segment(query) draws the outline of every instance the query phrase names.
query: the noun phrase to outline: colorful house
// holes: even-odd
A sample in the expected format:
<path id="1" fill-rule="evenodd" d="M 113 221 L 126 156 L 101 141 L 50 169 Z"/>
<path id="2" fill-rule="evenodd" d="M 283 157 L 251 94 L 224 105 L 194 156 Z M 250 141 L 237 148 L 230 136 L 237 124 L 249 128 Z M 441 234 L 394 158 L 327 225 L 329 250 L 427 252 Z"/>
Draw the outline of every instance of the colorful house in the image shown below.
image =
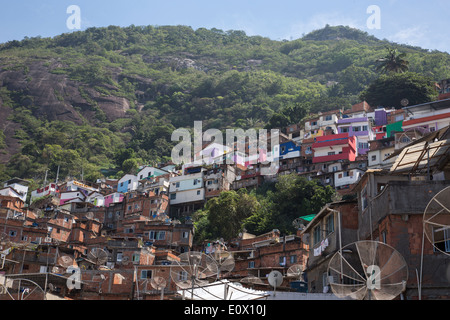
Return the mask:
<path id="1" fill-rule="evenodd" d="M 351 138 L 352 136 L 357 137 L 357 142 L 358 154 L 366 154 L 369 149 L 369 141 L 375 138 L 373 131 L 371 127 L 371 122 L 368 117 L 360 117 L 356 118 L 347 118 L 338 120 L 338 133 L 347 133 Z"/>
<path id="2" fill-rule="evenodd" d="M 316 138 L 316 142 L 312 144 L 312 149 L 314 152 L 313 163 L 330 162 L 341 160 L 355 161 L 357 154 L 358 154 L 356 144 L 356 136 L 350 136 L 349 133 L 341 133 L 341 134 L 325 136 Z"/>
<path id="3" fill-rule="evenodd" d="M 122 193 L 124 193 L 136 190 L 139 184 L 139 180 L 137 176 L 130 174 L 125 174 L 118 182 L 117 192 Z"/>

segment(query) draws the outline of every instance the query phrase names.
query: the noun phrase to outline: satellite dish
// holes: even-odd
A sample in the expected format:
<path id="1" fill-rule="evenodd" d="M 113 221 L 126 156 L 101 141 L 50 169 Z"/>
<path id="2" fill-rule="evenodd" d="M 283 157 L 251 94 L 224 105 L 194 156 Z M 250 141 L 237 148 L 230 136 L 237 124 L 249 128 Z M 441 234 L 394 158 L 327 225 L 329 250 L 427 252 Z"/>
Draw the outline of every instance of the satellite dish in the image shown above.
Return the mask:
<path id="1" fill-rule="evenodd" d="M 283 275 L 278 271 L 272 271 L 268 276 L 268 281 L 271 286 L 275 288 L 279 287 L 282 284 L 283 280 Z"/>
<path id="2" fill-rule="evenodd" d="M 98 248 L 93 248 L 88 254 L 87 256 L 88 260 L 92 262 L 97 266 L 98 266 L 102 265 L 108 261 L 108 254 L 104 249 Z"/>
<path id="3" fill-rule="evenodd" d="M 57 260 L 58 265 L 59 265 L 65 268 L 69 268 L 68 267 L 73 265 L 73 258 L 67 255 L 61 255 Z"/>
<path id="4" fill-rule="evenodd" d="M 51 271 L 52 273 L 59 274 L 63 273 L 63 269 L 59 267 L 55 266 L 54 266 Z"/>
<path id="5" fill-rule="evenodd" d="M 450 255 L 450 187 L 446 187 L 435 195 L 429 202 L 424 211 L 423 222 L 424 232 L 427 238 L 437 250 L 447 255 Z"/>
<path id="6" fill-rule="evenodd" d="M 159 300 L 163 300 L 164 294 L 164 290 L 167 284 L 166 280 L 162 277 L 157 276 L 153 278 L 152 278 L 150 282 L 151 286 L 156 290 L 162 291 L 161 292 L 161 299 Z"/>
<path id="7" fill-rule="evenodd" d="M 259 277 L 253 276 L 249 276 L 241 279 L 240 282 L 246 284 L 254 284 L 263 285 L 264 283 Z"/>
<path id="8" fill-rule="evenodd" d="M 2 285 L 0 292 L 0 300 L 46 300 L 45 291 L 37 283 L 28 279 L 22 278 L 16 278 L 12 279 L 10 277 L 7 281 L 6 287 Z"/>
<path id="9" fill-rule="evenodd" d="M 8 240 L 10 239 L 8 234 L 4 232 L 1 232 L 0 235 L 0 242 L 6 241 L 10 241 Z"/>
<path id="10" fill-rule="evenodd" d="M 405 107 L 409 105 L 409 100 L 405 98 L 401 100 L 401 104 L 404 108 Z"/>
<path id="11" fill-rule="evenodd" d="M 295 264 L 288 268 L 286 276 L 289 277 L 291 277 L 299 280 L 302 279 L 303 271 L 303 266 L 298 264 Z"/>
<path id="12" fill-rule="evenodd" d="M 345 246 L 334 255 L 329 262 L 328 273 L 330 280 L 330 285 L 333 292 L 338 298 L 351 298 L 357 300 L 391 300 L 397 297 L 401 292 L 405 290 L 408 274 L 407 265 L 402 255 L 389 245 L 375 241 L 358 241 Z"/>
<path id="13" fill-rule="evenodd" d="M 88 219 L 91 220 L 94 218 L 94 213 L 92 212 L 87 212 L 88 213 L 84 216 Z"/>
<path id="14" fill-rule="evenodd" d="M 213 257 L 197 251 L 189 251 L 179 255 L 179 261 L 175 261 L 171 266 L 170 273 L 171 278 L 178 287 L 183 290 L 192 289 L 192 296 L 194 287 L 200 287 L 209 283 L 209 280 L 216 278 L 219 272 L 218 265 Z"/>
<path id="15" fill-rule="evenodd" d="M 301 229 L 305 227 L 304 222 L 304 220 L 300 218 L 295 218 L 297 219 L 293 220 L 292 225 L 297 229 Z"/>
<path id="16" fill-rule="evenodd" d="M 233 254 L 223 249 L 219 244 L 217 248 L 217 249 L 212 252 L 211 254 L 215 260 L 217 264 L 217 266 L 213 264 L 209 265 L 214 269 L 210 271 L 212 271 L 217 270 L 219 279 L 221 275 L 226 274 L 230 272 L 234 269 L 235 265 L 235 260 Z"/>
<path id="17" fill-rule="evenodd" d="M 414 128 L 412 129 L 408 129 L 403 132 L 399 135 L 399 137 L 396 142 L 396 148 L 398 149 L 402 148 L 411 143 L 421 138 L 425 135 L 429 133 L 429 130 L 424 128 Z"/>
<path id="18" fill-rule="evenodd" d="M 274 288 L 274 297 L 276 294 L 276 288 L 281 286 L 281 285 L 283 281 L 283 275 L 278 271 L 272 271 L 268 276 L 268 281 L 270 285 Z"/>

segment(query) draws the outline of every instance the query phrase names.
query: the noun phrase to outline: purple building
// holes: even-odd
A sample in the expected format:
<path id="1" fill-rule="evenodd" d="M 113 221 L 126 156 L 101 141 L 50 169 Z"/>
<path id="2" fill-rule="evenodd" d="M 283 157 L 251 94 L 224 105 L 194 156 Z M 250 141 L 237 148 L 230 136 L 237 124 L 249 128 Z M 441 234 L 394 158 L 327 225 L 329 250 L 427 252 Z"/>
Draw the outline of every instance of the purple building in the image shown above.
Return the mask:
<path id="1" fill-rule="evenodd" d="M 357 148 L 358 154 L 366 154 L 369 150 L 369 141 L 374 139 L 374 134 L 371 127 L 371 123 L 368 117 L 360 117 L 356 118 L 349 118 L 339 119 L 337 124 L 338 128 L 338 133 L 348 133 L 350 137 L 354 136 L 357 137 Z"/>

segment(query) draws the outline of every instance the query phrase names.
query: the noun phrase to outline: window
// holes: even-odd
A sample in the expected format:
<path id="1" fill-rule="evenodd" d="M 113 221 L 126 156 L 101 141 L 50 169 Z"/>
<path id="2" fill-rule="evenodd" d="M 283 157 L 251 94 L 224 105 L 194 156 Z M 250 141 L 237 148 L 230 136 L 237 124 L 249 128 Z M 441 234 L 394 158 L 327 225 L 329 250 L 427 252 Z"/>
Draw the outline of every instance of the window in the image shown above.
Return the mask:
<path id="1" fill-rule="evenodd" d="M 132 255 L 132 261 L 135 262 L 139 262 L 140 260 L 140 254 L 136 253 Z"/>
<path id="2" fill-rule="evenodd" d="M 176 188 L 179 188 L 180 186 L 180 182 L 176 182 L 175 186 L 176 184 Z"/>
<path id="3" fill-rule="evenodd" d="M 178 280 L 179 280 L 183 281 L 188 280 L 188 273 L 185 271 L 180 271 L 178 275 Z"/>
<path id="4" fill-rule="evenodd" d="M 165 236 L 166 232 L 164 231 L 159 231 L 158 233 L 157 231 L 157 236 L 156 240 L 164 240 L 165 238 Z"/>
<path id="5" fill-rule="evenodd" d="M 342 127 L 341 129 L 341 133 L 348 133 L 349 131 L 349 127 Z"/>
<path id="6" fill-rule="evenodd" d="M 123 254 L 122 252 L 118 252 L 116 256 L 116 260 L 117 262 L 121 262 L 123 258 Z"/>
<path id="7" fill-rule="evenodd" d="M 255 268 L 255 262 L 253 261 L 249 261 L 248 264 L 248 268 Z"/>
<path id="8" fill-rule="evenodd" d="M 369 126 L 366 125 L 362 126 L 362 131 L 368 131 L 368 127 Z"/>
<path id="9" fill-rule="evenodd" d="M 176 194 L 174 193 L 172 194 L 170 194 L 170 200 L 175 200 L 176 198 Z"/>
<path id="10" fill-rule="evenodd" d="M 327 236 L 333 232 L 334 232 L 334 214 L 331 214 L 327 216 L 325 220 L 325 224 L 326 234 Z"/>
<path id="11" fill-rule="evenodd" d="M 382 242 L 386 244 L 387 242 L 387 234 L 386 230 L 383 230 L 381 233 Z"/>
<path id="12" fill-rule="evenodd" d="M 328 156 L 336 155 L 335 154 L 335 152 L 328 152 Z"/>
<path id="13" fill-rule="evenodd" d="M 332 120 L 332 116 L 330 115 L 328 115 L 325 117 L 325 121 L 331 121 Z"/>
<path id="14" fill-rule="evenodd" d="M 374 155 L 371 157 L 371 161 L 376 161 L 376 155 Z"/>
<path id="15" fill-rule="evenodd" d="M 321 226 L 319 225 L 315 227 L 313 231 L 313 245 L 317 244 L 318 243 L 322 240 L 321 231 Z"/>
<path id="16" fill-rule="evenodd" d="M 9 233 L 10 238 L 11 237 L 15 237 L 17 235 L 17 231 L 13 230 L 10 230 Z"/>
<path id="17" fill-rule="evenodd" d="M 198 190 L 197 193 L 197 195 L 200 195 L 200 190 Z"/>
<path id="18" fill-rule="evenodd" d="M 164 240 L 166 232 L 164 231 L 150 231 L 149 234 L 149 240 Z"/>
<path id="19" fill-rule="evenodd" d="M 152 270 L 141 270 L 141 279 L 151 279 L 152 277 Z"/>
<path id="20" fill-rule="evenodd" d="M 358 143 L 358 148 L 363 149 L 369 149 L 369 144 L 367 143 Z"/>
<path id="21" fill-rule="evenodd" d="M 438 249 L 444 252 L 450 253 L 450 229 L 441 227 L 433 227 L 433 236 L 434 252 Z"/>
<path id="22" fill-rule="evenodd" d="M 198 182 L 196 178 L 195 180 L 194 178 L 193 185 L 197 185 Z"/>
<path id="23" fill-rule="evenodd" d="M 338 166 L 333 166 L 332 169 L 333 172 L 336 172 L 338 170 Z"/>
<path id="24" fill-rule="evenodd" d="M 284 256 L 280 256 L 279 258 L 279 262 L 280 266 L 285 266 L 286 264 L 286 257 Z"/>
<path id="25" fill-rule="evenodd" d="M 360 126 L 356 126 L 351 129 L 355 132 L 357 132 L 361 131 L 361 127 Z"/>
<path id="26" fill-rule="evenodd" d="M 293 264 L 297 262 L 297 255 L 291 255 L 290 258 L 290 263 Z"/>
<path id="27" fill-rule="evenodd" d="M 182 233 L 182 238 L 184 239 L 188 239 L 189 237 L 189 232 L 185 231 L 183 232 Z"/>

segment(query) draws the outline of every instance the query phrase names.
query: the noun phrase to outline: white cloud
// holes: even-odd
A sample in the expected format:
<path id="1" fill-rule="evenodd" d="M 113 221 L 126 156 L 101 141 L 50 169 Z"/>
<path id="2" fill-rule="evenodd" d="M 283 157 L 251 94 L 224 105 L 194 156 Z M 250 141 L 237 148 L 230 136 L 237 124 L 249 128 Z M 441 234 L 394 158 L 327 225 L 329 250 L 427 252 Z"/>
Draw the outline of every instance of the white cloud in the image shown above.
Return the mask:
<path id="1" fill-rule="evenodd" d="M 302 35 L 318 29 L 324 28 L 327 24 L 331 26 L 348 26 L 352 28 L 363 29 L 365 26 L 361 24 L 358 20 L 353 17 L 346 16 L 339 12 L 331 12 L 329 13 L 322 13 L 311 16 L 307 21 L 299 21 L 291 25 L 291 29 L 289 30 L 289 34 L 284 37 L 284 39 L 290 39 L 291 37 L 295 39 L 302 37 Z"/>
<path id="2" fill-rule="evenodd" d="M 403 44 L 406 44 L 416 46 L 423 45 L 425 41 L 426 43 L 427 37 L 426 32 L 423 27 L 419 26 L 416 26 L 404 29 L 403 29 L 399 31 L 393 35 L 388 37 L 389 40 Z"/>

